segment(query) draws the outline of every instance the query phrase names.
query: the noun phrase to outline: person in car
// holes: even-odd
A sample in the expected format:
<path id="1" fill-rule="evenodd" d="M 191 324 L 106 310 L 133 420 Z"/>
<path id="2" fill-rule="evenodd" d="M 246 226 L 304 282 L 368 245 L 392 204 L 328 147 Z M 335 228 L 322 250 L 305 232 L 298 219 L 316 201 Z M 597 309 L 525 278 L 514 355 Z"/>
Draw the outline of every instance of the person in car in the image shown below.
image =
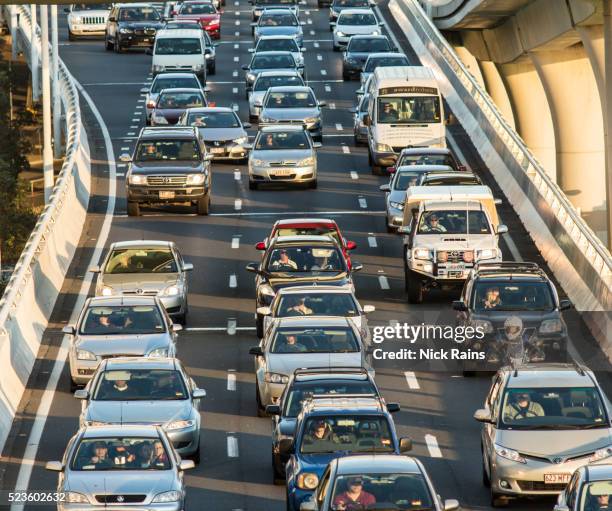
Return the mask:
<path id="1" fill-rule="evenodd" d="M 286 250 L 281 249 L 279 253 L 279 259 L 273 262 L 271 265 L 272 270 L 277 271 L 283 271 L 283 270 L 287 271 L 298 270 L 298 265 L 294 261 L 290 259 Z"/>
<path id="2" fill-rule="evenodd" d="M 152 466 L 166 466 L 168 463 L 168 458 L 163 445 L 161 441 L 155 441 L 154 446 L 154 454 L 151 463 Z"/>
<path id="3" fill-rule="evenodd" d="M 308 349 L 302 344 L 297 342 L 297 339 L 295 335 L 288 335 L 285 341 L 285 345 L 283 348 L 283 352 L 287 353 L 300 352 L 304 352 Z"/>
<path id="4" fill-rule="evenodd" d="M 136 459 L 133 463 L 133 465 L 139 468 L 148 468 L 151 466 L 154 455 L 154 450 L 151 444 L 147 442 L 140 445 L 137 449 Z"/>
<path id="5" fill-rule="evenodd" d="M 607 494 L 602 494 L 600 495 L 590 495 L 587 507 L 586 506 L 586 511 L 608 511 L 612 510 L 612 498 Z"/>
<path id="6" fill-rule="evenodd" d="M 545 414 L 543 407 L 538 403 L 532 401 L 530 395 L 527 393 L 518 393 L 513 403 L 507 404 L 504 410 L 504 421 L 508 420 L 513 421 L 527 418 L 540 417 L 544 416 Z"/>
<path id="7" fill-rule="evenodd" d="M 393 106 L 391 103 L 386 103 L 383 105 L 383 109 L 380 115 L 382 122 L 395 122 L 399 121 L 399 114 L 397 110 Z"/>
<path id="8" fill-rule="evenodd" d="M 121 394 L 127 391 L 129 388 L 128 384 L 126 380 L 116 380 L 113 385 L 113 391 L 116 393 Z"/>
<path id="9" fill-rule="evenodd" d="M 90 459 L 86 461 L 85 465 L 95 465 L 96 468 L 107 468 L 112 466 L 113 464 L 111 460 L 108 455 L 108 447 L 105 441 L 99 441 L 94 444 L 93 449 L 93 454 Z"/>
<path id="10" fill-rule="evenodd" d="M 376 503 L 376 498 L 370 493 L 363 490 L 363 479 L 359 477 L 353 477 L 348 480 L 347 486 L 347 490 L 334 498 L 333 505 L 333 509 L 340 511 L 349 511 L 366 509 L 375 505 Z"/>
<path id="11" fill-rule="evenodd" d="M 287 312 L 291 315 L 296 315 L 300 316 L 313 315 L 313 310 L 306 306 L 304 297 L 302 297 L 297 299 L 297 304 L 287 309 Z"/>
<path id="12" fill-rule="evenodd" d="M 309 433 L 305 435 L 304 439 L 304 443 L 309 444 L 315 444 L 323 442 L 334 442 L 335 436 L 332 428 L 330 424 L 323 420 L 318 421 L 314 422 Z"/>
<path id="13" fill-rule="evenodd" d="M 485 297 L 483 301 L 483 308 L 488 309 L 493 309 L 501 305 L 500 291 L 498 287 L 491 287 L 486 290 Z"/>
<path id="14" fill-rule="evenodd" d="M 428 217 L 424 223 L 421 228 L 421 232 L 428 233 L 426 232 L 431 232 L 444 233 L 448 230 L 440 223 L 439 218 L 434 212 Z"/>

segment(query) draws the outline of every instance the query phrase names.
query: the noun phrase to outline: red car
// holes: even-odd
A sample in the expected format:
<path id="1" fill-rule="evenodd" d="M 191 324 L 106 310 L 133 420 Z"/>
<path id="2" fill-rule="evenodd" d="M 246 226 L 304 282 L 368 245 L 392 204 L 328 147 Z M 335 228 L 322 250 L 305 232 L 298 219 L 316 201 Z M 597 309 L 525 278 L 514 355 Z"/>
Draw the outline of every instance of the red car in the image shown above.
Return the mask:
<path id="1" fill-rule="evenodd" d="M 193 2 L 189 1 L 181 4 L 178 11 L 173 12 L 175 19 L 180 20 L 194 20 L 198 22 L 202 28 L 209 34 L 212 39 L 220 39 L 221 17 L 221 13 L 215 7 L 212 2 Z"/>
<path id="2" fill-rule="evenodd" d="M 331 237 L 338 243 L 342 250 L 350 270 L 351 266 L 351 260 L 348 252 L 358 247 L 354 241 L 347 241 L 343 236 L 335 220 L 314 218 L 294 218 L 276 221 L 269 236 L 263 241 L 256 244 L 256 249 L 262 251 L 267 248 L 268 241 L 277 236 L 316 235 L 327 235 Z"/>

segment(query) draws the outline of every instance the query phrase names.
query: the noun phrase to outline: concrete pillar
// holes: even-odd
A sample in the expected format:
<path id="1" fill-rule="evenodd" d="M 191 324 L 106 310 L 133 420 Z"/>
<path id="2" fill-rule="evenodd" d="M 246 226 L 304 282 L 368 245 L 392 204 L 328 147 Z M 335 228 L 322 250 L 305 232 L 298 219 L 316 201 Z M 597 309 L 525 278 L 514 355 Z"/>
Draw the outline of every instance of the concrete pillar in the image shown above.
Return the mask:
<path id="1" fill-rule="evenodd" d="M 54 181 L 54 176 L 52 142 L 51 113 L 50 67 L 49 56 L 49 38 L 48 5 L 40 5 L 41 19 L 41 39 L 42 85 L 43 123 L 43 166 L 44 188 L 45 204 L 48 204 L 53 189 Z"/>
<path id="2" fill-rule="evenodd" d="M 498 65 L 497 68 L 508 92 L 512 109 L 514 113 L 516 130 L 551 178 L 555 181 L 557 180 L 557 169 L 555 135 L 553 120 L 546 96 L 537 73 L 532 63 L 524 58 L 515 63 Z"/>
<path id="3" fill-rule="evenodd" d="M 511 102 L 508 91 L 496 64 L 490 61 L 483 61 L 479 63 L 486 90 L 508 123 L 516 130 L 515 116 L 513 111 Z"/>
<path id="4" fill-rule="evenodd" d="M 35 103 L 40 100 L 39 71 L 39 67 L 38 50 L 37 45 L 33 43 L 30 50 L 31 73 L 32 77 L 32 99 Z M 30 4 L 31 22 L 31 42 L 36 40 L 37 16 L 37 4 Z"/>
<path id="5" fill-rule="evenodd" d="M 18 26 L 17 10 L 14 5 L 9 5 L 10 13 L 10 22 L 11 44 L 11 59 L 16 61 L 18 52 L 17 43 L 17 24 Z"/>
<path id="6" fill-rule="evenodd" d="M 607 230 L 606 222 L 605 160 L 603 122 L 601 103 L 597 92 L 597 83 L 589 60 L 583 47 L 576 45 L 565 50 L 533 52 L 529 54 L 544 88 L 552 116 L 555 133 L 558 183 L 573 204 L 579 208 L 584 219 L 601 238 L 605 239 Z"/>
<path id="7" fill-rule="evenodd" d="M 464 65 L 476 80 L 482 87 L 486 87 L 484 81 L 478 62 L 474 56 L 470 52 L 466 47 L 460 46 L 454 46 L 455 52 L 460 59 Z"/>
<path id="8" fill-rule="evenodd" d="M 607 244 L 609 249 L 612 250 L 612 2 L 609 0 L 604 0 L 604 36 L 605 58 L 605 110 L 606 114 L 605 119 L 605 130 L 606 172 L 606 185 L 607 211 L 606 219 L 607 233 Z"/>

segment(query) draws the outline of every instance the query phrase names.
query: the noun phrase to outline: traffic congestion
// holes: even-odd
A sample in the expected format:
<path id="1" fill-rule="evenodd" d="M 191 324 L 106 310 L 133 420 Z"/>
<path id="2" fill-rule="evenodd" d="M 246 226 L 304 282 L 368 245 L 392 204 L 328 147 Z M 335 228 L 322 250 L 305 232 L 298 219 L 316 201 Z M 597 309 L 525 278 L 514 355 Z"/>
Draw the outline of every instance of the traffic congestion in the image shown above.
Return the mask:
<path id="1" fill-rule="evenodd" d="M 453 123 L 434 71 L 420 64 L 371 0 L 300 1 L 294 0 L 187 0 L 180 2 L 69 6 L 66 10 L 70 47 L 99 47 L 116 59 L 147 58 L 148 77 L 141 87 L 141 117 L 133 135 L 120 140 L 118 184 L 125 204 L 120 233 L 105 249 L 100 265 L 86 269 L 94 280 L 94 294 L 62 332 L 71 338 L 68 354 L 70 389 L 80 409 L 68 442 L 56 448 L 44 467 L 57 475 L 58 509 L 187 510 L 207 507 L 207 491 L 221 493 L 209 507 L 232 510 L 285 509 L 289 511 L 446 511 L 503 507 L 563 511 L 612 511 L 612 405 L 597 374 L 577 357 L 566 317 L 573 308 L 541 262 L 517 259 L 505 199 L 485 171 L 469 163 L 450 133 Z M 238 458 L 237 424 L 228 413 L 208 409 L 224 400 L 218 390 L 236 392 L 236 384 L 248 386 L 236 407 L 249 417 L 240 449 L 258 483 L 228 484 L 219 451 L 207 451 L 211 426 L 215 445 L 227 442 L 228 457 Z M 441 347 L 423 336 L 396 352 L 393 337 L 380 341 L 388 324 L 447 325 L 467 340 L 446 339 L 452 361 L 411 365 L 409 353 L 431 353 Z M 220 262 L 241 251 L 240 271 L 229 275 L 230 291 L 249 280 L 246 307 L 235 298 L 203 294 L 201 280 L 216 278 L 204 261 L 210 250 Z M 450 439 L 440 441 L 428 431 L 450 420 L 465 444 L 447 456 L 456 461 L 469 452 L 465 484 L 444 462 Z M 219 248 L 207 223 L 242 218 L 243 203 L 254 211 L 242 227 L 250 234 L 231 237 L 231 248 Z M 441 373 L 449 396 L 429 404 L 414 395 L 420 391 L 441 392 L 433 373 Z M 219 329 L 218 313 L 200 314 L 203 302 L 238 311 Z M 206 481 L 190 475 L 208 466 L 221 470 Z M 199 383 L 213 374 L 225 380 L 208 390 Z M 226 40 L 239 26 L 240 11 L 246 12 L 246 30 Z M 246 200 L 232 198 L 230 184 L 249 194 Z M 396 266 L 385 269 L 378 247 Z M 194 363 L 208 349 L 204 370 Z M 256 448 L 252 435 L 265 438 L 264 448 Z M 341 110 L 345 124 L 328 121 Z M 366 182 L 358 195 L 349 187 Z M 326 63 L 338 78 L 327 79 Z M 313 15 L 323 20 L 314 31 Z M 391 280 L 398 289 L 388 298 Z M 184 239 L 199 240 L 196 249 Z M 374 200 L 383 207 L 368 210 Z"/>

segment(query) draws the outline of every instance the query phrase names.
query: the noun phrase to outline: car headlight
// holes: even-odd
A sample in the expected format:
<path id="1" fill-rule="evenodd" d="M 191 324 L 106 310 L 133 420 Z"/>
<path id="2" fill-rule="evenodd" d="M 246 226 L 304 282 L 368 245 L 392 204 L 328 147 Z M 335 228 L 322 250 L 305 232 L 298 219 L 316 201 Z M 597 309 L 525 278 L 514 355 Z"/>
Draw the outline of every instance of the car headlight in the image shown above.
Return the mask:
<path id="1" fill-rule="evenodd" d="M 252 165 L 257 166 L 267 166 L 267 162 L 266 161 L 254 158 L 251 161 Z"/>
<path id="2" fill-rule="evenodd" d="M 89 503 L 89 502 L 86 496 L 80 493 L 71 491 L 68 491 L 63 493 L 63 501 L 67 503 Z"/>
<path id="3" fill-rule="evenodd" d="M 285 384 L 289 382 L 289 377 L 286 375 L 280 373 L 266 372 L 264 376 L 264 381 L 267 383 L 281 384 Z"/>
<path id="4" fill-rule="evenodd" d="M 111 287 L 107 286 L 103 286 L 101 291 L 101 295 L 104 296 L 112 296 L 113 294 L 113 290 Z"/>
<path id="5" fill-rule="evenodd" d="M 275 296 L 275 292 L 270 285 L 262 285 L 259 290 L 260 293 L 262 294 L 270 297 L 274 297 Z"/>
<path id="6" fill-rule="evenodd" d="M 297 486 L 301 489 L 313 490 L 317 487 L 319 480 L 318 476 L 313 473 L 309 473 L 305 472 L 298 475 L 297 480 Z"/>
<path id="7" fill-rule="evenodd" d="M 233 140 L 233 143 L 236 144 L 241 145 L 247 142 L 249 137 L 245 136 Z"/>
<path id="8" fill-rule="evenodd" d="M 94 361 L 97 359 L 95 354 L 89 351 L 80 349 L 76 349 L 76 355 L 78 360 L 85 360 Z"/>
<path id="9" fill-rule="evenodd" d="M 563 331 L 563 324 L 560 319 L 549 319 L 543 321 L 540 326 L 539 331 L 540 333 L 544 334 L 559 333 Z"/>
<path id="10" fill-rule="evenodd" d="M 390 207 L 403 211 L 404 207 L 404 203 L 402 202 L 398 202 L 390 201 L 389 203 Z"/>
<path id="11" fill-rule="evenodd" d="M 164 503 L 175 502 L 181 500 L 182 496 L 182 492 L 174 490 L 172 491 L 168 491 L 160 493 L 155 496 L 152 501 L 154 503 Z"/>
<path id="12" fill-rule="evenodd" d="M 181 290 L 179 285 L 171 285 L 167 287 L 160 293 L 160 295 L 165 296 L 176 296 L 180 294 L 180 290 Z"/>
<path id="13" fill-rule="evenodd" d="M 129 183 L 135 185 L 145 185 L 147 182 L 147 177 L 143 175 L 131 174 L 130 173 L 129 179 Z"/>
<path id="14" fill-rule="evenodd" d="M 519 463 L 526 464 L 525 458 L 520 455 L 517 451 L 499 445 L 494 443 L 494 448 L 497 455 L 499 456 Z"/>
<path id="15" fill-rule="evenodd" d="M 216 19 L 208 22 L 208 26 L 213 26 L 218 25 L 220 24 L 220 20 Z"/>
<path id="16" fill-rule="evenodd" d="M 315 158 L 313 157 L 308 157 L 298 162 L 298 166 L 307 166 L 314 165 L 315 161 Z"/>
<path id="17" fill-rule="evenodd" d="M 428 249 L 422 248 L 416 248 L 412 250 L 412 254 L 413 258 L 417 259 L 426 260 L 431 260 L 432 258 L 432 251 Z"/>
<path id="18" fill-rule="evenodd" d="M 476 256 L 478 260 L 485 259 L 492 259 L 497 257 L 497 249 L 483 249 L 481 250 L 477 250 L 476 252 Z"/>
<path id="19" fill-rule="evenodd" d="M 71 22 L 75 24 L 81 24 L 82 20 L 83 19 L 79 16 L 71 16 L 70 19 Z"/>
<path id="20" fill-rule="evenodd" d="M 485 333 L 493 333 L 494 331 L 493 325 L 490 321 L 486 320 L 479 319 L 475 319 L 470 322 L 470 323 L 473 328 L 481 330 Z"/>
<path id="21" fill-rule="evenodd" d="M 198 72 L 202 70 L 204 66 L 203 64 L 194 64 L 192 67 L 192 69 L 196 72 Z"/>
<path id="22" fill-rule="evenodd" d="M 256 79 L 256 75 L 252 73 L 247 73 L 246 77 L 248 81 L 252 82 Z"/>
<path id="23" fill-rule="evenodd" d="M 611 456 L 612 456 L 612 445 L 609 445 L 609 446 L 599 449 L 588 459 L 589 463 L 599 461 L 603 459 L 605 459 Z"/>
<path id="24" fill-rule="evenodd" d="M 133 29 L 123 27 L 119 29 L 119 33 L 124 34 L 129 34 L 133 33 Z"/>
<path id="25" fill-rule="evenodd" d="M 158 124 L 168 124 L 168 122 L 165 117 L 157 113 L 154 113 L 152 117 L 153 122 L 154 122 Z"/>
<path id="26" fill-rule="evenodd" d="M 184 429 L 192 427 L 195 425 L 195 420 L 189 419 L 191 420 L 178 420 L 172 421 L 164 425 L 163 429 L 167 431 Z"/>
<path id="27" fill-rule="evenodd" d="M 346 34 L 345 33 L 341 31 L 337 31 L 336 34 L 339 37 L 345 37 Z"/>
<path id="28" fill-rule="evenodd" d="M 376 143 L 376 150 L 379 152 L 393 152 L 393 151 L 392 147 L 386 144 L 382 143 Z"/>
<path id="29" fill-rule="evenodd" d="M 206 177 L 204 173 L 199 173 L 197 174 L 189 174 L 187 177 L 186 184 L 189 185 L 199 185 L 204 183 Z"/>
<path id="30" fill-rule="evenodd" d="M 158 357 L 167 357 L 168 355 L 168 348 L 157 348 L 150 351 L 147 355 L 147 357 L 155 358 Z"/>

